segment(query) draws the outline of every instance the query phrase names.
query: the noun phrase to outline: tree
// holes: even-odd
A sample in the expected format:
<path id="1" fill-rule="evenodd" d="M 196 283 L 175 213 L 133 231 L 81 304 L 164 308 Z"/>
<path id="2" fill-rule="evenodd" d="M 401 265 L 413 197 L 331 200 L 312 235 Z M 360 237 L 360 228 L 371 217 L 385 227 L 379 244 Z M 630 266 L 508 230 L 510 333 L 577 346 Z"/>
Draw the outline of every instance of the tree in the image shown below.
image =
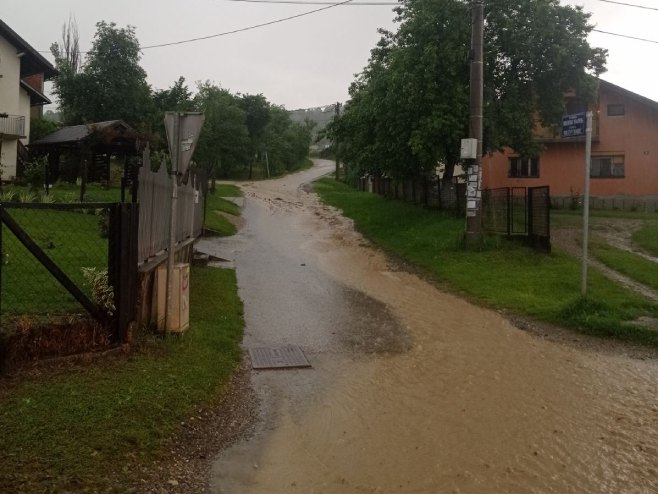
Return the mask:
<path id="1" fill-rule="evenodd" d="M 161 114 L 167 111 L 192 111 L 194 108 L 194 103 L 191 92 L 185 83 L 185 78 L 182 75 L 170 88 L 162 90 L 157 90 L 153 92 L 153 99 L 156 111 Z"/>
<path id="2" fill-rule="evenodd" d="M 303 124 L 293 122 L 289 112 L 280 106 L 271 105 L 269 109 L 270 113 L 269 121 L 264 131 L 263 140 L 263 148 L 268 154 L 270 173 L 275 174 L 291 170 L 298 166 L 303 159 L 307 157 L 312 137 L 312 130 L 315 124 L 311 122 Z"/>
<path id="3" fill-rule="evenodd" d="M 97 30 L 90 50 L 79 72 L 74 72 L 66 56 L 62 56 L 62 50 L 58 44 L 51 47 L 58 69 L 62 73 L 55 80 L 55 89 L 66 125 L 117 119 L 122 119 L 131 125 L 142 129 L 150 124 L 153 108 L 150 89 L 146 81 L 146 73 L 140 65 L 140 49 L 134 27 L 118 28 L 115 23 L 107 23 L 103 21 L 96 24 Z"/>
<path id="4" fill-rule="evenodd" d="M 195 154 L 197 162 L 214 178 L 217 174 L 228 178 L 236 168 L 244 168 L 250 160 L 250 142 L 247 127 L 247 118 L 239 99 L 228 91 L 208 82 L 198 85 L 198 92 L 194 99 L 195 110 L 204 111 L 205 119 L 204 124 Z"/>
<path id="5" fill-rule="evenodd" d="M 446 165 L 446 176 L 450 177 L 459 156 L 459 140 L 467 135 L 469 116 L 470 11 L 468 3 L 460 0 L 406 0 L 397 9 L 399 28 L 397 32 L 381 31 L 382 38 L 373 50 L 368 64 L 350 87 L 351 100 L 344 107 L 342 116 L 328 126 L 327 134 L 338 142 L 341 159 L 351 164 L 356 173 L 384 173 L 399 178 L 418 175 L 434 169 L 439 162 Z M 593 77 L 604 71 L 605 51 L 588 45 L 587 36 L 593 27 L 588 24 L 589 16 L 578 7 L 562 6 L 558 0 L 491 0 L 487 2 L 485 40 L 485 150 L 493 151 L 509 146 L 524 154 L 532 155 L 540 150 L 532 134 L 536 119 L 545 124 L 557 123 L 563 110 L 563 97 L 566 90 L 574 89 L 586 99 L 593 96 Z"/>
<path id="6" fill-rule="evenodd" d="M 62 28 L 62 40 L 52 44 L 50 49 L 53 56 L 58 70 L 58 74 L 54 81 L 53 92 L 58 98 L 62 121 L 67 122 L 76 120 L 75 109 L 82 94 L 78 85 L 78 75 L 80 68 L 79 38 L 77 24 L 74 18 L 69 17 L 68 23 L 64 24 Z"/>
<path id="7" fill-rule="evenodd" d="M 262 151 L 263 143 L 263 139 L 266 127 L 270 119 L 270 106 L 268 100 L 261 94 L 256 95 L 241 95 L 240 100 L 240 104 L 246 115 L 246 123 L 249 137 L 251 156 L 249 175 L 250 180 L 252 177 L 252 172 L 253 162 L 259 158 Z"/>

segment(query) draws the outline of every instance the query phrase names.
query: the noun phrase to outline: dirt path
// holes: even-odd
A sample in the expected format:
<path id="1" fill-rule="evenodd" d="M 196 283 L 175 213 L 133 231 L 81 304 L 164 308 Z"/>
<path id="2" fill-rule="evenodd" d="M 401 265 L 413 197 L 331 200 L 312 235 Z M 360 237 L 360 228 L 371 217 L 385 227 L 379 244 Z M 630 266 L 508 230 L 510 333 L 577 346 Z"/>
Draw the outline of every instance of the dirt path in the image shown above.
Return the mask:
<path id="1" fill-rule="evenodd" d="M 658 491 L 658 397 L 655 392 L 658 373 L 656 362 L 581 350 L 542 339 L 515 328 L 497 313 L 476 307 L 441 291 L 412 274 L 398 270 L 351 228 L 352 224 L 304 190 L 303 184 L 331 169 L 333 163 L 320 161 L 313 170 L 275 181 L 245 185 L 245 228 L 233 240 L 206 244 L 205 249 L 235 261 L 246 320 L 245 346 L 288 343 L 301 344 L 314 368 L 309 370 L 252 372 L 251 384 L 262 404 L 255 432 L 224 452 L 213 462 L 212 491 L 225 493 L 494 493 L 649 493 Z"/>
<path id="2" fill-rule="evenodd" d="M 618 218 L 608 218 L 602 219 L 598 218 L 591 230 L 591 235 L 593 239 L 599 238 L 614 247 L 640 256 L 652 262 L 658 263 L 658 258 L 654 257 L 638 248 L 632 241 L 632 235 L 641 225 L 641 221 Z M 590 256 L 587 263 L 615 282 L 647 298 L 653 302 L 658 302 L 658 291 L 610 268 L 601 262 Z M 582 227 L 563 227 L 552 229 L 551 240 L 554 246 L 566 251 L 582 260 Z"/>

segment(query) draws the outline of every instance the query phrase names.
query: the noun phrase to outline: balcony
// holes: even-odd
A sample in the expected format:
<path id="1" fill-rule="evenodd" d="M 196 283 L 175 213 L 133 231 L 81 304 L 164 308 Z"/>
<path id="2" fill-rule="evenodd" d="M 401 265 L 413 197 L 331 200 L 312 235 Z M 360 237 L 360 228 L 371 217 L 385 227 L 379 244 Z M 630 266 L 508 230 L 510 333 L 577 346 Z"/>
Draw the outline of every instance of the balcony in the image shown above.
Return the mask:
<path id="1" fill-rule="evenodd" d="M 11 115 L 4 113 L 0 113 L 0 137 L 11 138 L 23 138 L 27 137 L 25 134 L 25 116 Z"/>
<path id="2" fill-rule="evenodd" d="M 547 126 L 542 126 L 541 121 L 535 121 L 534 134 L 537 141 L 545 143 L 574 142 L 585 142 L 585 137 L 577 137 L 561 138 L 561 129 L 560 125 Z M 592 142 L 599 142 L 599 117 L 595 112 L 592 119 Z"/>

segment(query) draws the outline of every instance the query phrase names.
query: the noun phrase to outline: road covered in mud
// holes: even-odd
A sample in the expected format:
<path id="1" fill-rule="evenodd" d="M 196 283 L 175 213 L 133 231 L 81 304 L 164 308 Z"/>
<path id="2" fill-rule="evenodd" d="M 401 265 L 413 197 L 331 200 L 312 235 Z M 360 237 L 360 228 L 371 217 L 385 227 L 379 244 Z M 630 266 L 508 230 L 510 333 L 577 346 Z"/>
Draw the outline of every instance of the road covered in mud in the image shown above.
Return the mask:
<path id="1" fill-rule="evenodd" d="M 317 160 L 313 169 L 274 181 L 243 184 L 245 226 L 235 238 L 204 241 L 202 249 L 234 262 L 245 307 L 245 347 L 292 344 L 301 346 L 313 367 L 309 369 L 252 372 L 251 384 L 260 400 L 260 415 L 255 432 L 220 454 L 212 464 L 212 492 L 231 493 L 643 493 L 658 492 L 658 364 L 653 359 L 641 360 L 618 353 L 590 351 L 541 338 L 517 329 L 498 314 L 441 291 L 412 273 L 404 272 L 364 240 L 337 211 L 320 203 L 307 184 L 332 170 L 333 162 Z"/>

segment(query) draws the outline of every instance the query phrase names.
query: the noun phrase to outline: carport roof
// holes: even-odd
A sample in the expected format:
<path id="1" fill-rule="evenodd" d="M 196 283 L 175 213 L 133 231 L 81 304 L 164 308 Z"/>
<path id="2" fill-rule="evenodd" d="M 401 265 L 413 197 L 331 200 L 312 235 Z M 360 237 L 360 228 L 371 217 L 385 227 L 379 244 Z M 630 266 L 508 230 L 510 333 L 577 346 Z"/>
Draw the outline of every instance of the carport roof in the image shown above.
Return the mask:
<path id="1" fill-rule="evenodd" d="M 122 120 L 112 120 L 106 121 L 65 127 L 54 132 L 32 143 L 31 146 L 55 145 L 59 144 L 76 143 L 85 139 L 95 133 L 105 131 L 110 129 L 131 134 L 135 134 L 135 131 Z"/>

